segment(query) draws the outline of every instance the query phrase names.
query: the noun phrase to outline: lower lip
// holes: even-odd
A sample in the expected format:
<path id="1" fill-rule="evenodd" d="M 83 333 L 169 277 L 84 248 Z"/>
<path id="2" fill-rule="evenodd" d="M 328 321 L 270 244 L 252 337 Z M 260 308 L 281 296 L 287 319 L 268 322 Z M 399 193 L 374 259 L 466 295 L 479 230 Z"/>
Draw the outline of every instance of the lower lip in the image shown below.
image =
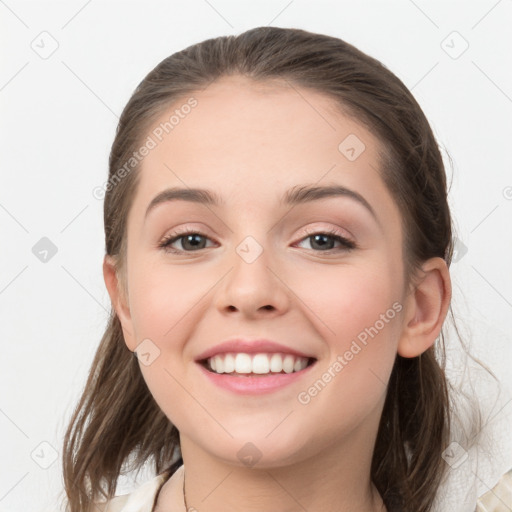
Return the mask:
<path id="1" fill-rule="evenodd" d="M 200 369 L 215 385 L 238 394 L 251 395 L 255 395 L 269 393 L 279 390 L 299 380 L 308 373 L 311 368 L 315 365 L 316 361 L 313 364 L 300 371 L 288 374 L 284 373 L 280 374 L 256 376 L 237 376 L 226 374 L 219 374 L 209 371 L 205 367 L 198 363 Z"/>

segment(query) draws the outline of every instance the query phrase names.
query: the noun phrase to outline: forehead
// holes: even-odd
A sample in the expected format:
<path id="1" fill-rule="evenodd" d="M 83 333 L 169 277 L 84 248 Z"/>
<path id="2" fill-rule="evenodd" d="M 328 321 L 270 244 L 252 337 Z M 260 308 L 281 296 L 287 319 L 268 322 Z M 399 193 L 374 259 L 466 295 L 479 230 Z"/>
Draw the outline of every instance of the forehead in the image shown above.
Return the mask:
<path id="1" fill-rule="evenodd" d="M 237 199 L 246 205 L 248 198 L 264 200 L 279 199 L 284 191 L 299 183 L 340 183 L 373 197 L 387 195 L 379 200 L 390 200 L 379 174 L 379 155 L 380 141 L 361 124 L 341 112 L 332 99 L 318 92 L 283 82 L 269 82 L 257 83 L 245 77 L 233 76 L 216 80 L 205 89 L 180 98 L 161 113 L 146 136 L 151 138 L 153 147 L 141 162 L 141 173 L 136 201 L 141 206 L 146 205 L 160 191 L 171 186 L 208 188 L 218 191 L 222 196 Z"/>

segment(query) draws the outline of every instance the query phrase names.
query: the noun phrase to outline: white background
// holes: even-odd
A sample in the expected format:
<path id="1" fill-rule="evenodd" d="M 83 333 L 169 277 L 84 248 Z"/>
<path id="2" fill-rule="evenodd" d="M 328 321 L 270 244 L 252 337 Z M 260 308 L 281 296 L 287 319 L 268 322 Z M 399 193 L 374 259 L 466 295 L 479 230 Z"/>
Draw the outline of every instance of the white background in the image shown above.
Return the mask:
<path id="1" fill-rule="evenodd" d="M 0 255 L 0 297 L 2 364 L 0 375 L 0 512 L 54 511 L 62 489 L 60 458 L 64 428 L 79 395 L 106 322 L 109 303 L 101 272 L 104 247 L 101 201 L 94 198 L 91 191 L 106 181 L 108 156 L 118 117 L 135 87 L 155 65 L 170 54 L 209 37 L 232 34 L 263 25 L 301 28 L 340 37 L 383 62 L 410 88 L 424 110 L 445 153 L 453 158 L 453 169 L 446 159 L 449 177 L 454 176 L 450 197 L 460 242 L 468 250 L 452 267 L 455 312 L 472 352 L 488 364 L 502 382 L 503 390 L 492 389 L 485 401 L 493 406 L 487 423 L 490 428 L 501 422 L 511 432 L 512 343 L 512 174 L 511 170 L 512 100 L 512 0 L 450 1 L 405 0 L 389 2 L 307 1 L 293 0 L 252 2 L 221 0 L 111 2 L 104 0 L 70 0 L 59 2 L 0 0 L 0 18 L 3 50 L 0 74 L 1 148 L 0 222 L 2 239 Z M 504 457 L 489 473 L 477 475 L 483 491 L 492 486 L 500 473 L 512 466 L 510 444 L 493 444 Z M 48 237 L 59 251 L 44 264 L 31 250 L 42 237 Z M 127 492 L 133 484 L 121 481 L 120 491 Z M 53 55 L 39 55 L 53 46 L 59 44 Z"/>

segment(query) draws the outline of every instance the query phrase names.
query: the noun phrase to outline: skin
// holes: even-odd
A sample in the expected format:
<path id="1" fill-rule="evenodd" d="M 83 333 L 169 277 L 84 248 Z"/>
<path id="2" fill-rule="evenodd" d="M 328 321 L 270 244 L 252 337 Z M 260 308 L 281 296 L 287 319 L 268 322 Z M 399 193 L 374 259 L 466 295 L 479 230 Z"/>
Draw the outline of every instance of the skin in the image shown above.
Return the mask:
<path id="1" fill-rule="evenodd" d="M 140 183 L 128 216 L 126 272 L 118 275 L 113 259 L 105 257 L 104 280 L 122 325 L 127 346 L 132 352 L 146 338 L 158 348 L 160 355 L 150 364 L 139 367 L 157 403 L 179 431 L 186 476 L 187 505 L 203 512 L 240 510 L 251 511 L 385 511 L 380 497 L 370 480 L 371 459 L 388 381 L 396 354 L 413 358 L 432 346 L 439 334 L 452 296 L 447 265 L 440 257 L 425 261 L 412 289 L 403 278 L 401 213 L 379 174 L 379 140 L 357 122 L 334 109 L 331 101 L 319 93 L 282 84 L 257 84 L 240 76 L 221 79 L 194 95 L 199 104 L 142 162 Z M 312 355 L 318 360 L 307 376 L 269 395 L 241 396 L 216 387 L 203 376 L 194 360 L 200 352 L 235 335 L 269 338 Z M 314 384 L 363 331 L 374 324 L 397 301 L 403 308 L 307 405 L 298 402 L 297 395 Z M 278 202 L 285 191 L 299 184 L 342 185 L 362 194 L 375 211 L 376 218 L 363 206 L 349 197 L 333 197 L 289 207 Z M 159 205 L 144 219 L 149 202 L 161 191 L 171 186 L 210 188 L 225 200 L 218 208 L 179 200 Z M 172 255 L 157 246 L 178 227 L 189 227 L 207 236 L 205 249 L 193 251 L 183 238 L 172 245 L 186 252 Z M 334 229 L 357 244 L 350 252 L 328 237 L 329 256 L 309 236 Z M 261 245 L 263 253 L 249 265 L 235 250 L 249 234 Z M 367 148 L 352 162 L 337 147 L 350 134 L 355 134 Z M 254 467 L 246 467 L 236 454 L 249 441 L 261 452 L 261 458 Z M 173 510 L 169 484 L 163 485 L 156 511 Z M 167 120 L 180 101 L 165 111 L 155 125 Z"/>

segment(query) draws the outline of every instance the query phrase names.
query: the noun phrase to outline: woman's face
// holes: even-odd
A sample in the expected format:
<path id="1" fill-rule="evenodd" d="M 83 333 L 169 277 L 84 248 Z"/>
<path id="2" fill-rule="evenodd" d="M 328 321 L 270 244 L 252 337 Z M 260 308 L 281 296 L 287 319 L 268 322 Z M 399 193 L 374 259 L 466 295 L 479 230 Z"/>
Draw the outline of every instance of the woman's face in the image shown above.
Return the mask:
<path id="1" fill-rule="evenodd" d="M 206 456 L 241 465 L 256 459 L 260 468 L 299 462 L 318 453 L 363 442 L 376 433 L 388 382 L 402 330 L 404 293 L 401 219 L 399 211 L 379 174 L 378 140 L 361 125 L 335 111 L 330 100 L 318 93 L 296 87 L 257 85 L 239 76 L 217 80 L 187 104 L 188 96 L 165 111 L 147 136 L 138 188 L 128 216 L 126 276 L 128 297 L 125 311 L 120 314 L 127 346 L 138 353 L 141 371 L 155 400 L 180 433 L 182 443 Z M 234 359 L 221 357 L 221 363 L 252 375 L 213 374 L 198 361 L 206 352 L 238 337 L 247 343 L 219 350 L 234 354 Z M 160 196 L 170 189 L 206 189 L 219 203 Z M 313 364 L 295 373 L 254 374 L 292 363 L 293 351 L 309 357 Z M 339 187 L 331 193 L 300 193 L 306 187 Z M 283 347 L 256 347 L 255 340 L 270 340 Z M 186 231 L 197 235 L 172 240 Z"/>

